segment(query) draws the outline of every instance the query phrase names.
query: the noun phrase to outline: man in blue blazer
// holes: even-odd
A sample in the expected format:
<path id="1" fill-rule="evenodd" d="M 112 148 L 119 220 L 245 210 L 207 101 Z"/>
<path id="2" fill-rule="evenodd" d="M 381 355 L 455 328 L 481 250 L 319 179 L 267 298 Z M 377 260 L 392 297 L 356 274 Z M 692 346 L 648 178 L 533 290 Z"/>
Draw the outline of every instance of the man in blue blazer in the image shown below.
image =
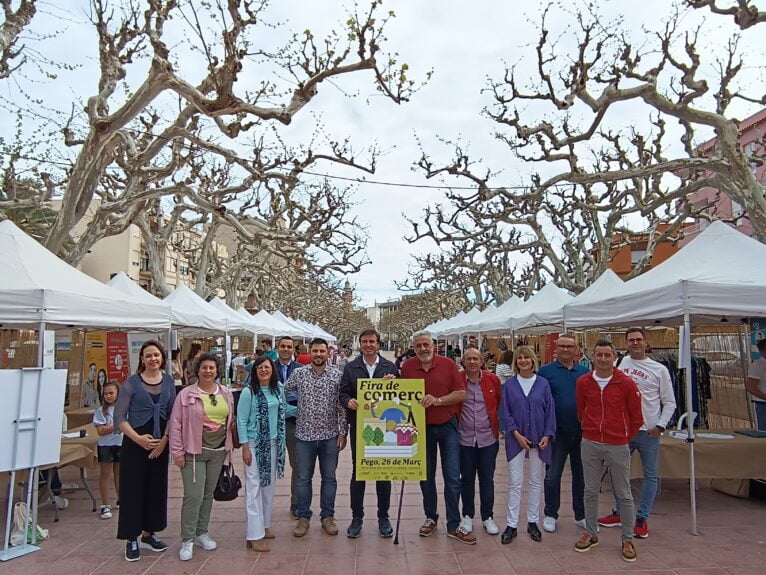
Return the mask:
<path id="1" fill-rule="evenodd" d="M 352 521 L 346 533 L 350 539 L 359 537 L 363 525 L 365 482 L 356 480 L 356 412 L 358 408 L 357 393 L 357 379 L 399 377 L 399 372 L 393 363 L 379 355 L 380 343 L 380 335 L 375 329 L 368 329 L 361 332 L 359 338 L 362 354 L 348 363 L 344 368 L 339 391 L 340 403 L 347 408 L 353 468 L 352 476 L 350 484 Z M 391 494 L 391 481 L 376 481 L 376 488 L 378 504 L 378 525 L 380 537 L 388 538 L 394 534 L 389 517 L 389 510 Z"/>
<path id="2" fill-rule="evenodd" d="M 303 366 L 294 360 L 294 344 L 293 339 L 289 336 L 283 336 L 278 339 L 277 346 L 278 359 L 275 363 L 280 384 L 285 385 L 291 373 L 296 369 Z M 297 476 L 296 472 L 295 447 L 296 417 L 288 417 L 286 420 L 286 445 L 291 471 L 291 485 L 290 514 L 293 519 L 298 520 L 295 513 L 296 507 L 296 486 Z M 290 393 L 286 395 L 287 402 L 291 405 L 297 405 L 297 395 L 294 393 Z"/>

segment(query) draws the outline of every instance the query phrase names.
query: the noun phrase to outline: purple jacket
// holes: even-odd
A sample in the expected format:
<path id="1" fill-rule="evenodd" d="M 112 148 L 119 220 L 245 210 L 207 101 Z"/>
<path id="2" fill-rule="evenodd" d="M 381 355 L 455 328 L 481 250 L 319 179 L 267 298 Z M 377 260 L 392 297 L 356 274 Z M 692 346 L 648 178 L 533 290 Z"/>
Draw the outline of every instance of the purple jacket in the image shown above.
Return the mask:
<path id="1" fill-rule="evenodd" d="M 522 448 L 513 436 L 513 432 L 517 430 L 533 443 L 538 444 L 543 436 L 548 436 L 552 441 L 556 432 L 555 409 L 549 383 L 546 379 L 538 375 L 530 391 L 529 396 L 525 396 L 515 375 L 506 381 L 503 387 L 503 394 L 501 407 L 503 420 L 506 430 L 505 449 L 508 462 L 521 452 Z M 551 464 L 551 443 L 544 449 L 538 449 L 539 458 L 547 464 Z"/>

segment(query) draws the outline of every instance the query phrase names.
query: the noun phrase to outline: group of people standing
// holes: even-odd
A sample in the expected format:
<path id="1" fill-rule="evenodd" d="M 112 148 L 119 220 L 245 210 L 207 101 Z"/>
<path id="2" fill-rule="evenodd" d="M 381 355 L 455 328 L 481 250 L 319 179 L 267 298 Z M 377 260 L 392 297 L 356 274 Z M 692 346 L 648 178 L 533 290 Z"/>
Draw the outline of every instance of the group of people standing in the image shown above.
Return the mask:
<path id="1" fill-rule="evenodd" d="M 622 558 L 630 563 L 637 559 L 633 538 L 648 538 L 648 520 L 658 489 L 658 465 L 660 438 L 676 407 L 669 373 L 665 367 L 648 357 L 644 329 L 631 327 L 626 333 L 629 354 L 615 367 L 617 356 L 612 342 L 599 339 L 592 353 L 593 371 L 576 362 L 577 342 L 569 333 L 559 337 L 556 343 L 556 360 L 539 368 L 535 352 L 530 346 L 518 346 L 504 362 L 511 369 L 494 374 L 483 369 L 480 349 L 469 345 L 462 357 L 463 372 L 450 359 L 434 354 L 433 342 L 429 333 L 417 333 L 413 339 L 415 358 L 406 361 L 401 368 L 401 377 L 425 379 L 427 436 L 427 480 L 421 483 L 426 518 L 419 535 L 430 536 L 437 528 L 435 476 L 437 451 L 441 459 L 447 520 L 447 536 L 467 544 L 477 543 L 473 531 L 475 483 L 478 474 L 481 518 L 486 533 L 493 535 L 501 532 L 494 520 L 494 473 L 501 425 L 505 432 L 504 443 L 509 472 L 508 505 L 501 542 L 509 545 L 518 534 L 521 493 L 526 468 L 528 487 L 526 530 L 533 541 L 540 542 L 543 532 L 555 533 L 559 518 L 561 479 L 567 458 L 571 467 L 574 521 L 584 530 L 574 549 L 584 553 L 598 544 L 598 527 L 622 527 Z M 636 449 L 640 454 L 644 476 L 640 502 L 636 513 L 630 486 L 630 459 Z M 609 472 L 616 503 L 613 512 L 598 516 L 598 495 L 605 466 Z M 542 493 L 545 501 L 541 532 L 539 507 Z M 462 497 L 462 518 L 458 505 Z"/>
<path id="2" fill-rule="evenodd" d="M 418 534 L 427 538 L 438 528 L 436 473 L 438 455 L 443 473 L 447 536 L 465 544 L 474 544 L 475 484 L 478 475 L 481 524 L 489 535 L 501 533 L 494 519 L 494 474 L 503 425 L 505 453 L 509 468 L 508 505 L 501 543 L 508 544 L 517 536 L 525 468 L 528 481 L 527 532 L 534 541 L 541 541 L 539 506 L 544 491 L 543 531 L 555 533 L 559 517 L 561 476 L 568 457 L 571 467 L 574 520 L 584 531 L 574 548 L 583 553 L 598 544 L 598 526 L 622 526 L 622 556 L 627 562 L 637 559 L 632 537 L 648 537 L 648 518 L 658 487 L 657 467 L 659 437 L 673 414 L 675 402 L 666 368 L 646 356 L 643 329 L 631 328 L 627 333 L 629 356 L 615 369 L 615 349 L 609 341 L 601 340 L 594 347 L 592 372 L 574 361 L 577 343 L 571 335 L 561 335 L 556 343 L 557 359 L 539 368 L 533 348 L 519 345 L 513 353 L 510 375 L 504 381 L 484 368 L 481 350 L 469 345 L 462 356 L 462 371 L 451 358 L 436 355 L 431 335 L 424 332 L 413 335 L 414 356 L 401 363 L 401 369 L 380 355 L 380 335 L 370 328 L 359 335 L 361 354 L 339 370 L 328 363 L 329 344 L 319 337 L 309 343 L 310 364 L 304 366 L 294 361 L 294 340 L 284 336 L 277 341 L 275 361 L 265 353 L 247 365 L 249 375 L 236 408 L 230 390 L 218 383 L 220 369 L 216 356 L 198 353 L 189 371 L 197 380 L 176 394 L 172 376 L 164 373 L 165 351 L 157 341 L 143 343 L 138 372 L 110 394 L 117 395 L 107 424 L 98 431 L 123 434 L 119 455 L 120 510 L 117 537 L 126 540 L 126 560 L 139 560 L 141 550 L 164 551 L 168 546 L 155 535 L 167 525 L 167 486 L 169 457 L 180 470 L 185 490 L 181 515 L 181 560 L 192 559 L 194 546 L 211 551 L 218 546 L 208 533 L 214 491 L 223 464 L 233 449 L 233 430 L 237 431 L 245 467 L 246 546 L 258 552 L 268 552 L 275 482 L 284 475 L 287 459 L 291 468 L 290 514 L 296 522 L 292 535 L 302 538 L 310 528 L 313 477 L 318 460 L 320 476 L 320 525 L 329 536 L 339 533 L 335 519 L 336 467 L 350 428 L 351 458 L 355 458 L 358 379 L 399 377 L 425 380 L 425 394 L 421 402 L 426 411 L 426 479 L 420 483 L 425 520 Z M 351 521 L 346 536 L 357 539 L 363 530 L 365 481 L 357 481 L 355 469 L 350 482 Z M 394 535 L 390 519 L 391 482 L 376 481 L 377 529 L 381 538 Z M 630 489 L 630 454 L 638 449 L 645 472 L 640 504 L 636 514 Z M 608 467 L 616 500 L 614 512 L 599 518 L 597 502 L 604 464 Z"/>

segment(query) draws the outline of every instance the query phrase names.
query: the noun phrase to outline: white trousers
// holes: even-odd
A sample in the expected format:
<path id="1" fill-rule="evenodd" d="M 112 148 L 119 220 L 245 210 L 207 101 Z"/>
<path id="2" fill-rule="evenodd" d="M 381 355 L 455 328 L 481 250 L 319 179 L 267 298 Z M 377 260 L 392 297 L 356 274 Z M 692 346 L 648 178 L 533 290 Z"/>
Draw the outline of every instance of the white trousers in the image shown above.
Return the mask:
<path id="1" fill-rule="evenodd" d="M 255 445 L 252 441 L 248 443 L 252 458 L 251 466 L 245 466 L 245 503 L 247 519 L 247 527 L 246 536 L 247 540 L 258 540 L 264 538 L 266 528 L 270 527 L 273 499 L 275 493 L 277 458 L 277 440 L 271 440 L 271 483 L 267 486 L 261 486 L 259 473 L 255 458 Z"/>
<path id="2" fill-rule="evenodd" d="M 528 491 L 527 522 L 536 524 L 539 520 L 539 511 L 544 479 L 544 463 L 539 457 L 537 449 L 531 449 L 529 453 L 528 466 Z M 519 512 L 521 501 L 522 486 L 524 477 L 525 451 L 521 452 L 508 462 L 509 470 L 507 525 L 514 528 L 518 528 Z"/>

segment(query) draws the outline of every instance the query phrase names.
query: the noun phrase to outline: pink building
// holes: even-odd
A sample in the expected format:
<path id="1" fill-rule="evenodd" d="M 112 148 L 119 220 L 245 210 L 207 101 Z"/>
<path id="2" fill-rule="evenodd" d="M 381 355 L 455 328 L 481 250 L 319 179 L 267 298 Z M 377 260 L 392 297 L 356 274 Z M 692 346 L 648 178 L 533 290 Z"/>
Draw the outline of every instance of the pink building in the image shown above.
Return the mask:
<path id="1" fill-rule="evenodd" d="M 732 222 L 737 229 L 748 235 L 752 235 L 752 226 L 744 210 L 743 206 L 715 188 L 709 187 L 694 193 L 690 197 L 694 204 L 698 205 L 718 201 L 713 209 L 713 213 L 717 218 Z M 750 156 L 756 151 L 766 132 L 766 107 L 740 123 L 740 144 L 746 155 Z M 682 243 L 686 243 L 692 239 L 708 225 L 706 221 L 700 220 L 688 227 Z M 759 167 L 753 164 L 752 169 L 759 181 L 766 186 L 766 163 Z M 712 139 L 699 146 L 698 150 L 704 155 L 712 150 L 715 144 L 716 139 Z"/>

